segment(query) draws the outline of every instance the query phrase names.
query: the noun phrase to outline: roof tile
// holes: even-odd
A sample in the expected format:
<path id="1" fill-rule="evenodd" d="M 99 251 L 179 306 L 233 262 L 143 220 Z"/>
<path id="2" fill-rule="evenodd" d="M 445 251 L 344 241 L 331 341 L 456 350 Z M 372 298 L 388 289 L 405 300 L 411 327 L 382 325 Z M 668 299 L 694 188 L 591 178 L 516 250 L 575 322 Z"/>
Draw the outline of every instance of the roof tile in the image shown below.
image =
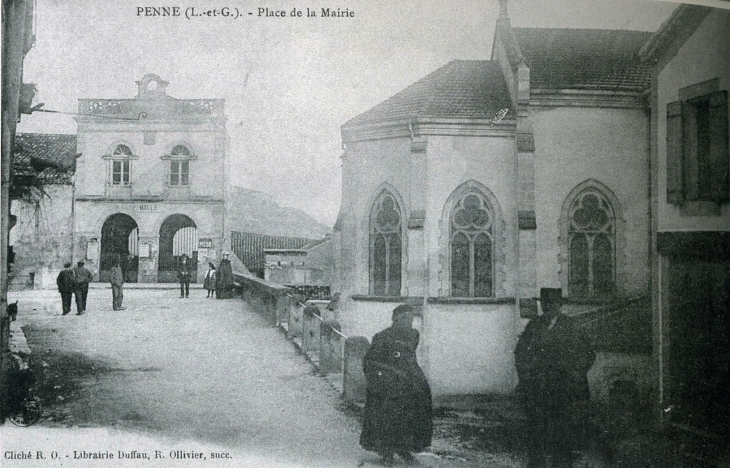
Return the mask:
<path id="1" fill-rule="evenodd" d="M 531 28 L 513 28 L 523 54 L 530 69 L 531 88 L 552 89 L 575 89 L 617 91 L 642 91 L 650 86 L 650 67 L 639 62 L 637 54 L 640 49 L 652 36 L 652 32 L 617 30 Z"/>
<path id="2" fill-rule="evenodd" d="M 498 64 L 492 61 L 464 60 L 453 60 L 395 95 L 347 122 L 345 126 L 355 125 L 373 122 L 426 117 L 443 118 L 492 118 L 500 109 L 511 108 L 510 97 L 502 74 Z"/>
<path id="3" fill-rule="evenodd" d="M 15 141 L 13 153 L 13 174 L 17 177 L 37 177 L 40 182 L 45 185 L 64 185 L 71 184 L 71 178 L 75 171 L 75 164 L 77 145 L 77 139 L 76 135 L 59 134 L 19 133 L 15 137 Z"/>

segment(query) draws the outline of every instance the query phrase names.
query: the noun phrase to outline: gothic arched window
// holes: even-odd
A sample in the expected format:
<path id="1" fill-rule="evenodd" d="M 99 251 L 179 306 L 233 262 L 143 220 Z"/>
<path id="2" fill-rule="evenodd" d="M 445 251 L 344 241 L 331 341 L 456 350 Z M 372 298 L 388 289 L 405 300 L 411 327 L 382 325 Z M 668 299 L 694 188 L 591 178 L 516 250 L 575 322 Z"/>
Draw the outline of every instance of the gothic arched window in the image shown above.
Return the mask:
<path id="1" fill-rule="evenodd" d="M 613 208 L 607 197 L 594 188 L 589 188 L 577 195 L 570 206 L 568 217 L 568 295 L 575 297 L 603 297 L 613 294 L 616 288 L 616 219 Z"/>
<path id="2" fill-rule="evenodd" d="M 450 260 L 451 295 L 458 297 L 489 297 L 494 295 L 493 280 L 494 243 L 493 232 L 493 213 L 484 196 L 476 191 L 467 191 L 455 204 L 451 211 L 449 244 Z"/>
<path id="3" fill-rule="evenodd" d="M 391 193 L 384 191 L 376 199 L 371 210 L 370 223 L 370 269 L 370 291 L 371 295 L 399 296 L 401 288 L 402 232 L 402 217 L 401 210 L 396 199 Z"/>

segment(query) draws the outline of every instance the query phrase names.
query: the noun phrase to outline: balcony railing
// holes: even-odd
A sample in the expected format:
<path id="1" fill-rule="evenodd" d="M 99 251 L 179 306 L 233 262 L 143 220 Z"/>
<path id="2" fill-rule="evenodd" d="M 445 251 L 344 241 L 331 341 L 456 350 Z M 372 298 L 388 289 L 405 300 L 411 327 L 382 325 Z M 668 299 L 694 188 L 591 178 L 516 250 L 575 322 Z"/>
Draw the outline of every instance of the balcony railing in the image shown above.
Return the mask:
<path id="1" fill-rule="evenodd" d="M 119 184 L 114 184 L 111 182 L 106 182 L 105 193 L 105 198 L 112 199 L 132 199 L 132 184 L 123 185 Z"/>
<path id="2" fill-rule="evenodd" d="M 223 117 L 224 99 L 189 99 L 185 100 L 171 99 L 158 100 L 138 99 L 80 99 L 78 111 L 82 119 L 92 119 L 96 116 L 124 120 L 140 120 L 161 118 L 173 116 L 205 117 L 210 118 Z"/>

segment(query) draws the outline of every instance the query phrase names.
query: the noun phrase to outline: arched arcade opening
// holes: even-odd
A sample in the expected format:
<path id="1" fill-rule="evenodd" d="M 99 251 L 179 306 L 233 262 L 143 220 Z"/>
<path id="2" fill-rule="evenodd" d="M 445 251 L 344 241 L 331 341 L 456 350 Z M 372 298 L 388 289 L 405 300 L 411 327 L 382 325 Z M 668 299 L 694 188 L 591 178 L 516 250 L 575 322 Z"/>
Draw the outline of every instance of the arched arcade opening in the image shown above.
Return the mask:
<path id="1" fill-rule="evenodd" d="M 137 222 L 129 215 L 122 213 L 117 213 L 108 217 L 102 227 L 99 266 L 99 282 L 109 282 L 111 269 L 117 262 L 121 266 L 125 282 L 137 282 L 138 274 L 139 254 L 138 250 L 139 232 Z"/>
<path id="2" fill-rule="evenodd" d="M 177 273 L 181 257 L 184 253 L 192 261 L 191 282 L 197 282 L 198 241 L 196 224 L 191 218 L 183 214 L 173 214 L 165 219 L 160 228 L 159 239 L 158 282 L 178 282 Z"/>

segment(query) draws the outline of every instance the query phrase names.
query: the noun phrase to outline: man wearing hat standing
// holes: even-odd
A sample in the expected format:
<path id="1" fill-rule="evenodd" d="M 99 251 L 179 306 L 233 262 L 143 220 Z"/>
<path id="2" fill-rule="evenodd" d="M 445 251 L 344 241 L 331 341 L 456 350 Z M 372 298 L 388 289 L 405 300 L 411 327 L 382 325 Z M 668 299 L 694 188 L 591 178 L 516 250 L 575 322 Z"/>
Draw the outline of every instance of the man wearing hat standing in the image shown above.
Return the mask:
<path id="1" fill-rule="evenodd" d="M 588 385 L 587 374 L 596 357 L 588 340 L 571 318 L 561 313 L 562 291 L 558 288 L 541 288 L 540 298 L 543 314 L 531 320 L 520 337 L 515 350 L 515 359 L 519 382 L 517 393 L 524 407 L 528 422 L 527 444 L 530 468 L 546 467 L 548 457 L 552 467 L 572 467 L 572 450 L 582 433 L 581 422 L 582 413 L 581 409 L 590 398 Z"/>
<path id="2" fill-rule="evenodd" d="M 392 465 L 395 453 L 405 461 L 411 463 L 415 461 L 412 452 L 419 452 L 431 445 L 432 431 L 432 404 L 429 384 L 416 359 L 416 351 L 419 341 L 419 332 L 412 328 L 413 317 L 413 307 L 404 304 L 395 308 L 392 315 L 392 326 L 374 335 L 370 346 L 363 359 L 363 369 L 366 379 L 366 398 L 360 443 L 363 448 L 379 453 L 386 465 Z"/>
<path id="3" fill-rule="evenodd" d="M 191 274 L 191 267 L 190 263 L 186 254 L 183 254 L 180 260 L 178 271 L 178 277 L 180 285 L 180 298 L 185 298 L 189 297 L 189 293 Z"/>

